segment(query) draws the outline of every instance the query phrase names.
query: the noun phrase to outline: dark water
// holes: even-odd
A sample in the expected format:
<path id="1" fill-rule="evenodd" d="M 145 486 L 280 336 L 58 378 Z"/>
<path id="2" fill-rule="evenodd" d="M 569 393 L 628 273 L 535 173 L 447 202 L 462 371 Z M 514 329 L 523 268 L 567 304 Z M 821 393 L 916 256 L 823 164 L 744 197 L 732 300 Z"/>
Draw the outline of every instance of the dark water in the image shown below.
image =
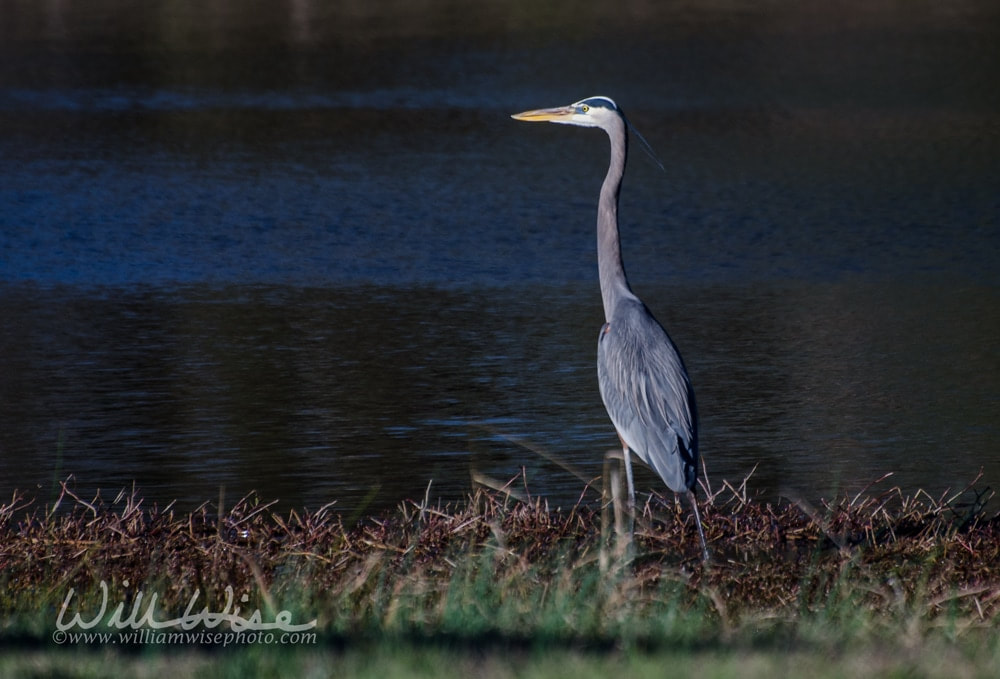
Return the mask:
<path id="1" fill-rule="evenodd" d="M 607 141 L 600 132 L 511 122 L 508 113 L 600 93 L 615 97 L 664 160 L 663 173 L 634 146 L 622 198 L 624 256 L 634 286 L 681 346 L 698 394 L 704 454 L 712 486 L 739 481 L 756 466 L 750 488 L 768 497 L 789 492 L 814 498 L 858 490 L 888 471 L 906 492 L 962 487 L 983 469 L 986 484 L 1000 485 L 1000 87 L 1000 14 L 986 1 L 939 9 L 881 2 L 808 10 L 795 3 L 632 6 L 613 3 L 568 11 L 510 3 L 475 9 L 445 2 L 331 9 L 324 3 L 164 3 L 92 2 L 83 6 L 0 1 L 0 463 L 0 493 L 21 489 L 48 501 L 55 480 L 72 475 L 80 493 L 136 485 L 150 501 L 186 506 L 256 490 L 286 507 L 316 507 L 334 500 L 348 513 L 392 505 L 406 497 L 460 498 L 476 472 L 505 480 L 525 466 L 531 491 L 567 505 L 581 494 L 583 483 L 537 451 L 565 460 L 593 478 L 616 439 L 599 400 L 594 361 L 602 314 L 596 279 L 594 205 L 607 160 Z"/>

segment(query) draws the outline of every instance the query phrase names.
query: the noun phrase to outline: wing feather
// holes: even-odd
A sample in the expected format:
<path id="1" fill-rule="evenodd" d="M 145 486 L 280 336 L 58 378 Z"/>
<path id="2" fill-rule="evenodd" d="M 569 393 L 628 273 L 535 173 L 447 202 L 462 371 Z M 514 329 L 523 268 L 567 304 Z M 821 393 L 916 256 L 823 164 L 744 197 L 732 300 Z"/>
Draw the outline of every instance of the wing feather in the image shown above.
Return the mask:
<path id="1" fill-rule="evenodd" d="M 697 419 L 693 391 L 682 360 L 675 346 L 665 331 L 639 300 L 627 300 L 618 305 L 614 316 L 601 330 L 598 347 L 598 372 L 601 395 L 612 422 L 627 445 L 644 462 L 655 470 L 672 490 L 680 492 L 694 487 L 697 476 Z"/>

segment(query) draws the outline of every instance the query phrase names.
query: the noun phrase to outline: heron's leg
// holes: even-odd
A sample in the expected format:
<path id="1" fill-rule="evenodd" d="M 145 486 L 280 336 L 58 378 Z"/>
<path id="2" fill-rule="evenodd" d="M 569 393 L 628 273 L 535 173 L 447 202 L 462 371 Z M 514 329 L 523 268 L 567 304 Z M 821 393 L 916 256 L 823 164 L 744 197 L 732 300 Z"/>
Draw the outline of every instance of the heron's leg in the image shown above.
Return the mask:
<path id="1" fill-rule="evenodd" d="M 702 554 L 703 561 L 707 563 L 709 560 L 709 554 L 707 549 L 699 512 L 695 495 L 693 491 L 688 490 L 687 494 L 689 498 L 695 518 Z"/>
<path id="2" fill-rule="evenodd" d="M 632 469 L 630 458 L 630 451 L 628 446 L 623 443 L 623 452 L 628 490 L 628 495 L 627 512 L 629 519 L 629 532 L 630 536 L 634 532 L 635 510 L 635 494 Z"/>

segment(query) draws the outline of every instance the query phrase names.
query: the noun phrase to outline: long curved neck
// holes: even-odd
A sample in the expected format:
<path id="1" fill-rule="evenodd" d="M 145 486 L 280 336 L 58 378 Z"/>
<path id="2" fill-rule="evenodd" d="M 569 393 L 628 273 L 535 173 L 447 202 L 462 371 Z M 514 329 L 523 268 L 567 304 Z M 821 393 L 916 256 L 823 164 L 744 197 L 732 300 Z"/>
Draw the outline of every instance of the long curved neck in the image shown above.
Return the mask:
<path id="1" fill-rule="evenodd" d="M 617 117 L 611 126 L 605 129 L 610 138 L 611 154 L 609 168 L 601 189 L 598 209 L 597 232 L 598 257 L 600 284 L 606 319 L 609 323 L 619 301 L 624 297 L 632 297 L 622 262 L 617 213 L 619 195 L 625 168 L 627 153 L 627 136 L 624 121 Z"/>

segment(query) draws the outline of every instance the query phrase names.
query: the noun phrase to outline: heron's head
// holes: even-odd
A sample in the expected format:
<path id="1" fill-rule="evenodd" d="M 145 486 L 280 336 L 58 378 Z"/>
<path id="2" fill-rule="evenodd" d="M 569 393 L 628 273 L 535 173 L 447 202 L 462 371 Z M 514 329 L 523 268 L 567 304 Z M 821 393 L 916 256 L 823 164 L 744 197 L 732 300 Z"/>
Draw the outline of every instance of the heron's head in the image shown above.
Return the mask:
<path id="1" fill-rule="evenodd" d="M 516 120 L 535 122 L 549 122 L 589 127 L 598 127 L 606 129 L 614 121 L 623 119 L 622 113 L 613 100 L 604 96 L 594 96 L 566 106 L 546 109 L 531 110 L 511 115 Z"/>

